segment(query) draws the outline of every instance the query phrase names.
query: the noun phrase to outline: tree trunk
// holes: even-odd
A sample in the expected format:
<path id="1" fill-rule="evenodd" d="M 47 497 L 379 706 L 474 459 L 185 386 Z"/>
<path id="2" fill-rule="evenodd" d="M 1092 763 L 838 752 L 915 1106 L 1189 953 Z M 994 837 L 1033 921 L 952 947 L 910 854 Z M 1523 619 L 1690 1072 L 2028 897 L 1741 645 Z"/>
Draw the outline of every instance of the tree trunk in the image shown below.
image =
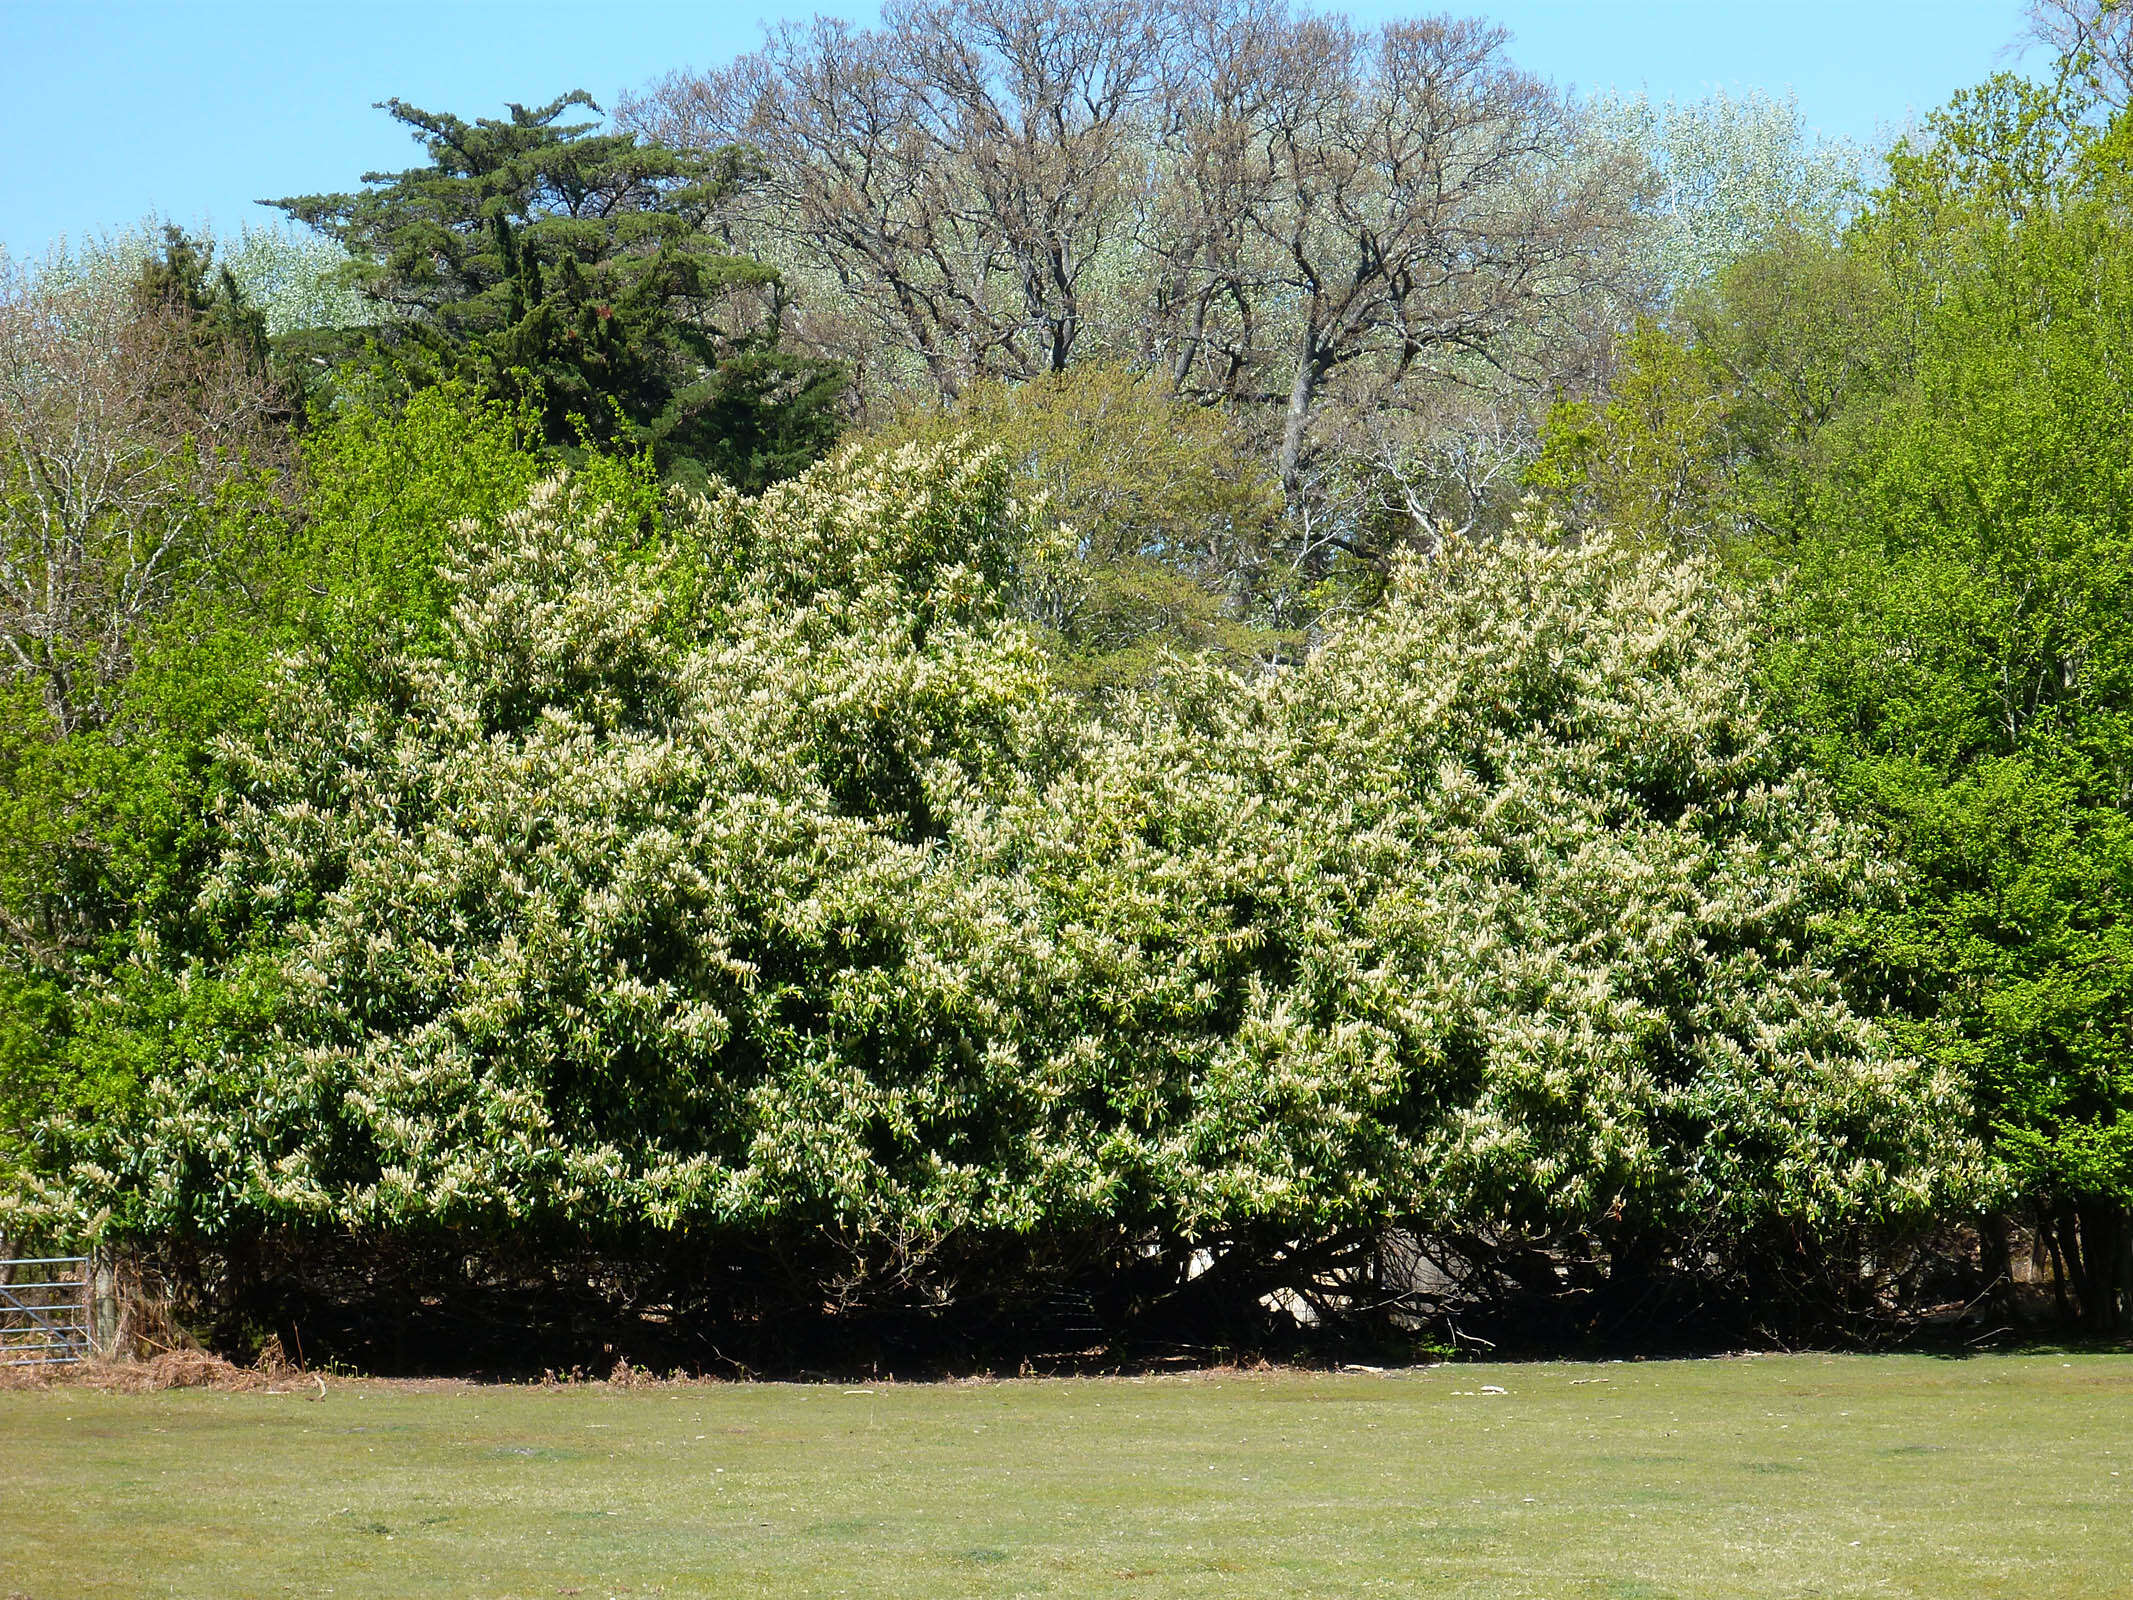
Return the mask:
<path id="1" fill-rule="evenodd" d="M 2040 1209 L 2037 1224 L 2047 1249 L 2051 1266 L 2055 1306 L 2061 1325 L 2072 1321 L 2072 1308 L 2069 1297 L 2071 1278 L 2067 1252 L 2062 1243 L 2062 1223 L 2058 1217 Z"/>
<path id="2" fill-rule="evenodd" d="M 2081 1244 L 2081 1321 L 2086 1331 L 2105 1338 L 2120 1335 L 2133 1328 L 2133 1321 L 2127 1257 L 2133 1238 L 2125 1206 L 2105 1202 L 2086 1202 L 2076 1208 Z"/>
<path id="3" fill-rule="evenodd" d="M 2011 1220 L 2003 1213 L 1996 1212 L 1983 1219 L 1980 1228 L 1981 1250 L 1981 1271 L 2002 1317 L 2011 1323 L 2020 1319 L 2020 1304 L 2015 1275 Z"/>
<path id="4" fill-rule="evenodd" d="M 1285 418 L 1280 459 L 1281 483 L 1288 496 L 1293 500 L 1301 491 L 1300 461 L 1316 392 L 1328 365 L 1325 352 L 1320 345 L 1316 327 L 1307 321 L 1299 342 L 1296 366 Z"/>

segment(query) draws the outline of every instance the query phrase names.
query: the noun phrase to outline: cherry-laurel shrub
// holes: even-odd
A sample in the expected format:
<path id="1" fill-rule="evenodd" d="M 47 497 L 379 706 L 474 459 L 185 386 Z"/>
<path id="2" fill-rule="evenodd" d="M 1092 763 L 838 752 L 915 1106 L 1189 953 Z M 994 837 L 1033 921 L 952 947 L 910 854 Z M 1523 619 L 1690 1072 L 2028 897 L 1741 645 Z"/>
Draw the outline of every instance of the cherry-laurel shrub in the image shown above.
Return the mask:
<path id="1" fill-rule="evenodd" d="M 268 732 L 223 746 L 232 795 L 201 911 L 223 942 L 183 960 L 143 945 L 154 1007 L 113 983 L 103 1013 L 150 1064 L 126 1113 L 54 1133 L 46 1188 L 17 1206 L 78 1231 L 220 1240 L 306 1228 L 650 1241 L 822 1231 L 916 1255 L 942 1240 L 1148 1229 L 1175 1238 L 1410 1228 L 1806 1229 L 1920 1213 L 1977 1180 L 1955 1087 L 1904 1059 L 1848 997 L 1831 932 L 1886 886 L 1821 789 L 1787 767 L 1753 690 L 1757 610 L 1708 563 L 1541 528 L 1404 567 L 1386 604 L 1290 669 L 1254 677 L 1182 657 L 1136 692 L 1096 704 L 1063 690 L 1002 600 L 1028 531 L 998 457 L 946 442 L 840 457 L 760 496 L 676 497 L 652 539 L 571 478 L 545 482 L 519 512 L 461 534 L 441 647 L 402 657 L 352 701 L 314 659 L 286 659 Z"/>

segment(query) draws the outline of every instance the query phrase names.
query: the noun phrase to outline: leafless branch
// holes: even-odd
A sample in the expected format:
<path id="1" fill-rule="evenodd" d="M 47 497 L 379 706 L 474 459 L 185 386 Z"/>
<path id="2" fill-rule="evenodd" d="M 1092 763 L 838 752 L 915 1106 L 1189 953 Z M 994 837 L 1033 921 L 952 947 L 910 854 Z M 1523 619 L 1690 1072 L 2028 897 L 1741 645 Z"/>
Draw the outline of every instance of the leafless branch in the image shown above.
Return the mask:
<path id="1" fill-rule="evenodd" d="M 215 501 L 226 486 L 261 463 L 274 404 L 268 382 L 240 352 L 201 342 L 180 308 L 140 304 L 119 285 L 91 282 L 51 286 L 13 268 L 0 270 L 0 670 L 36 680 L 59 731 L 95 722 L 108 712 L 108 690 L 127 669 L 134 639 L 187 579 L 212 566 L 217 558 Z"/>

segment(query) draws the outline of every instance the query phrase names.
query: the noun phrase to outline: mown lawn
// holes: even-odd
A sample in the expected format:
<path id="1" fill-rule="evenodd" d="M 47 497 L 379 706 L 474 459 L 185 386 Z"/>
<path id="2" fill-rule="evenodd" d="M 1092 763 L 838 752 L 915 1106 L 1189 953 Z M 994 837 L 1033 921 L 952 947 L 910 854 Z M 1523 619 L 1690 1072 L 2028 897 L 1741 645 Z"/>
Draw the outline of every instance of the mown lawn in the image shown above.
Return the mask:
<path id="1" fill-rule="evenodd" d="M 1789 1357 L 1650 1364 L 1461 1366 L 1379 1375 L 1244 1375 L 879 1386 L 700 1385 L 545 1389 L 344 1383 L 326 1397 L 188 1392 L 132 1397 L 72 1389 L 0 1393 L 0 1592 L 53 1600 L 92 1596 L 899 1596 L 1261 1596 L 1658 1597 L 1915 1596 L 1941 1600 L 2108 1600 L 2132 1595 L 2133 1357 L 2028 1355 L 1947 1361 L 1918 1357 Z"/>

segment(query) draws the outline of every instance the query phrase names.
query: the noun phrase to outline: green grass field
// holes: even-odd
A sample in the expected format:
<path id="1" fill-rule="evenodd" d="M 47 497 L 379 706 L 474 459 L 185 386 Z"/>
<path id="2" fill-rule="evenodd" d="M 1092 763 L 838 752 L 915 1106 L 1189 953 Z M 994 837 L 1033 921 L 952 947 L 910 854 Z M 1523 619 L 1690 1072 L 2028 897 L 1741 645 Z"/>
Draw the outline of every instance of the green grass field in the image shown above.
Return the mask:
<path id="1" fill-rule="evenodd" d="M 2133 1591 L 2132 1357 L 2032 1355 L 1947 1361 L 1918 1357 L 1788 1357 L 1655 1364 L 1458 1366 L 1380 1375 L 1244 1375 L 872 1386 L 694 1385 L 554 1389 L 342 1383 L 323 1400 L 293 1394 L 0 1392 L 0 1591 L 49 1600 L 94 1596 L 942 1596 L 1265 1596 L 1656 1597 L 1915 1596 L 1941 1600 L 2112 1600 Z"/>

